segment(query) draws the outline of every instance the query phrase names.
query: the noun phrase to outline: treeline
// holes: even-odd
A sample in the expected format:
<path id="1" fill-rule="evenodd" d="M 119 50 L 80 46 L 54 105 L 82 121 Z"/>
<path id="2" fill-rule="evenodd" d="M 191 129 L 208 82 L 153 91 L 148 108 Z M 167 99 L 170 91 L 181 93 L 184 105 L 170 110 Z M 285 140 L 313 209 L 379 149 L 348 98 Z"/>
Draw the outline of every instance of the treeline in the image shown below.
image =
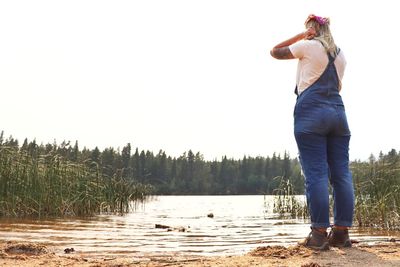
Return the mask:
<path id="1" fill-rule="evenodd" d="M 279 185 L 281 178 L 290 180 L 296 192 L 302 194 L 304 190 L 303 181 L 297 159 L 291 159 L 288 153 L 281 154 L 274 154 L 270 157 L 252 157 L 246 156 L 238 160 L 224 156 L 219 160 L 206 161 L 200 152 L 195 153 L 190 150 L 177 157 L 168 156 L 165 151 L 160 150 L 156 155 L 150 151 L 140 150 L 132 147 L 129 143 L 121 149 L 117 149 L 110 147 L 101 151 L 96 146 L 94 149 L 80 148 L 77 141 L 73 143 L 67 142 L 49 144 L 37 144 L 35 140 L 30 141 L 26 138 L 22 143 L 10 136 L 5 140 L 1 132 L 0 141 L 1 146 L 14 147 L 33 156 L 46 155 L 51 152 L 56 154 L 72 163 L 79 163 L 99 171 L 104 175 L 110 177 L 117 175 L 126 180 L 135 181 L 142 184 L 152 185 L 154 194 L 272 194 Z"/>

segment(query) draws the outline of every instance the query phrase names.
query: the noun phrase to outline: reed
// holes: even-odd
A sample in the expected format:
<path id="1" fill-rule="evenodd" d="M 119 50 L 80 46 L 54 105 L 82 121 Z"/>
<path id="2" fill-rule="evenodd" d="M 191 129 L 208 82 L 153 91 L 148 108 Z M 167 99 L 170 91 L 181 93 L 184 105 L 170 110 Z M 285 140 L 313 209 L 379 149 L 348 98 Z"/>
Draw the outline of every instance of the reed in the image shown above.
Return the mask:
<path id="1" fill-rule="evenodd" d="M 308 217 L 308 211 L 306 201 L 296 194 L 294 190 L 294 186 L 290 180 L 280 176 L 273 178 L 279 180 L 279 184 L 278 188 L 273 191 L 274 198 L 274 202 L 273 211 L 278 214 L 280 218 L 300 218 L 304 219 Z"/>
<path id="2" fill-rule="evenodd" d="M 382 158 L 377 161 L 372 160 L 368 163 L 353 163 L 352 169 L 355 187 L 355 194 L 356 198 L 355 205 L 355 221 L 360 226 L 369 226 L 387 229 L 400 230 L 400 162 L 398 157 L 385 158 L 387 159 Z"/>
<path id="3" fill-rule="evenodd" d="M 151 191 L 151 187 L 136 182 L 131 179 L 122 179 L 118 174 L 111 177 L 104 176 L 98 168 L 89 167 L 88 164 L 70 162 L 52 150 L 47 155 L 40 155 L 19 149 L 16 147 L 0 146 L 0 216 L 31 216 L 36 217 L 59 216 L 89 216 L 105 212 L 113 212 L 124 213 L 129 211 L 134 201 L 143 201 Z"/>
<path id="4" fill-rule="evenodd" d="M 381 155 L 379 160 L 372 159 L 368 162 L 352 162 L 351 167 L 355 192 L 355 197 L 354 224 L 363 227 L 369 227 L 380 228 L 390 230 L 400 230 L 400 156 L 394 152 L 385 156 Z M 290 180 L 277 177 L 280 181 L 279 187 L 274 192 L 274 212 L 283 218 L 304 218 L 308 217 L 308 211 L 306 201 L 299 201 L 297 198 Z M 333 199 L 330 197 L 330 206 L 332 212 L 333 203 Z"/>

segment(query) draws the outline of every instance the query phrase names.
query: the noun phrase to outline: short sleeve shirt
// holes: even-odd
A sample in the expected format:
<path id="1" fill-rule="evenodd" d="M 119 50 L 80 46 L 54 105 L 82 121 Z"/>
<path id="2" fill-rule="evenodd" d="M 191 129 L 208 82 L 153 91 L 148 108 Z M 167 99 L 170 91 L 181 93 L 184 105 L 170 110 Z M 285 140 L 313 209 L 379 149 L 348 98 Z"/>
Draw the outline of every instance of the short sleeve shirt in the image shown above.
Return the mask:
<path id="1" fill-rule="evenodd" d="M 299 94 L 300 94 L 314 83 L 322 74 L 327 66 L 329 61 L 327 53 L 324 47 L 319 41 L 315 40 L 302 40 L 289 46 L 289 48 L 294 57 L 299 59 L 297 70 L 296 81 L 297 89 Z M 337 71 L 339 80 L 341 81 L 343 77 L 346 64 L 346 60 L 343 52 L 341 50 L 336 58 L 334 63 Z"/>

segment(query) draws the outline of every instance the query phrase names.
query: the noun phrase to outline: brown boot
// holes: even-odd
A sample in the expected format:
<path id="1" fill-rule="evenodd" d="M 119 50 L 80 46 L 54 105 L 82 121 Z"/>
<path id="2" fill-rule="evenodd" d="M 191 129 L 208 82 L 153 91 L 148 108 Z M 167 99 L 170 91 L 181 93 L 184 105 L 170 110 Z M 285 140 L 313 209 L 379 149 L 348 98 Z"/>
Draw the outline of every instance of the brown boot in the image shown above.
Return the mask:
<path id="1" fill-rule="evenodd" d="M 330 232 L 328 237 L 329 243 L 330 246 L 339 247 L 351 247 L 352 245 L 351 241 L 349 237 L 349 234 L 347 229 L 338 229 L 334 227 L 333 227 Z"/>
<path id="2" fill-rule="evenodd" d="M 300 242 L 299 243 L 299 244 L 315 250 L 328 250 L 329 248 L 329 244 L 327 236 L 327 232 L 323 233 L 313 228 L 311 228 L 312 230 L 308 236 L 304 241 Z"/>

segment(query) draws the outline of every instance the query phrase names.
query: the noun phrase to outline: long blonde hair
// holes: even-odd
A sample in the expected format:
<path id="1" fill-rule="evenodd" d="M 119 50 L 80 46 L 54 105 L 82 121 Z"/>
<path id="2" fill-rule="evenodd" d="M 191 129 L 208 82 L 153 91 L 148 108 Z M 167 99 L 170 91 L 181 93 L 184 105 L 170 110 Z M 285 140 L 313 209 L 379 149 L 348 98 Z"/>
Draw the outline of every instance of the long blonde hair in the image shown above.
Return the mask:
<path id="1" fill-rule="evenodd" d="M 308 20 L 305 24 L 306 28 L 313 27 L 316 31 L 316 35 L 313 39 L 320 41 L 325 49 L 327 53 L 329 53 L 334 58 L 337 54 L 337 47 L 332 36 L 329 25 L 330 25 L 330 19 L 328 18 L 324 18 L 327 22 L 322 25 L 317 21 L 313 19 Z"/>

